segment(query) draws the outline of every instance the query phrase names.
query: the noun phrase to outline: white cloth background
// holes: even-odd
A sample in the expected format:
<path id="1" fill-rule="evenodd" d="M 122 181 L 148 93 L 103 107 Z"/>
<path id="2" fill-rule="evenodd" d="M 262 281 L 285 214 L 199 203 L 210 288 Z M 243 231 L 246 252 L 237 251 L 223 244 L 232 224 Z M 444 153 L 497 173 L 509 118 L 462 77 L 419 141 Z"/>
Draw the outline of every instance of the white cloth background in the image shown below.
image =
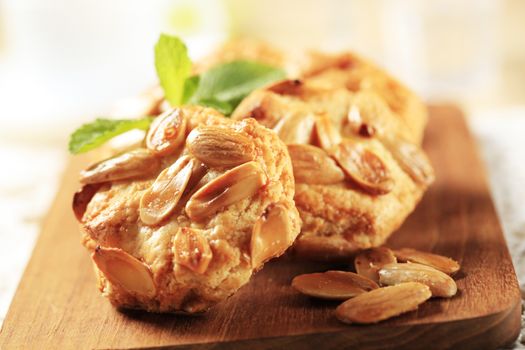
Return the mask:
<path id="1" fill-rule="evenodd" d="M 19 281 L 30 255 L 39 230 L 40 224 L 50 205 L 59 184 L 60 174 L 64 166 L 65 150 L 53 148 L 23 148 L 9 144 L 4 144 L 0 140 L 0 160 L 3 171 L 0 171 L 0 277 L 0 325 L 4 318 Z M 489 175 L 491 189 L 513 259 L 520 283 L 522 297 L 525 301 L 525 207 L 522 202 L 525 197 L 525 107 L 494 110 L 490 112 L 485 112 L 470 119 L 471 128 L 476 138 Z M 525 349 L 525 328 L 522 328 L 522 334 L 512 348 L 517 349 Z"/>

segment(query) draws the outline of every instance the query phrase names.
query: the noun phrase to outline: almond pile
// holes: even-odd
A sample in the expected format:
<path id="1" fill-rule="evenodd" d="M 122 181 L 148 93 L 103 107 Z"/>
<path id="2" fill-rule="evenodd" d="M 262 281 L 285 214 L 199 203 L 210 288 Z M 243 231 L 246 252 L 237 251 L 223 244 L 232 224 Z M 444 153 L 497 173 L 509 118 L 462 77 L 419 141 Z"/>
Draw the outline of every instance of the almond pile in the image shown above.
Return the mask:
<path id="1" fill-rule="evenodd" d="M 349 324 L 365 324 L 376 323 L 407 312 L 415 310 L 423 303 L 432 297 L 442 297 L 449 298 L 455 295 L 457 291 L 457 286 L 455 282 L 450 276 L 458 271 L 460 267 L 456 261 L 446 257 L 430 253 L 407 248 L 394 250 L 384 247 L 378 247 L 363 251 L 357 255 L 354 262 L 356 273 L 344 271 L 329 271 L 322 273 L 303 274 L 295 277 L 292 282 L 292 287 L 301 293 L 312 297 L 335 300 L 347 300 L 336 308 L 335 315 L 342 322 Z"/>

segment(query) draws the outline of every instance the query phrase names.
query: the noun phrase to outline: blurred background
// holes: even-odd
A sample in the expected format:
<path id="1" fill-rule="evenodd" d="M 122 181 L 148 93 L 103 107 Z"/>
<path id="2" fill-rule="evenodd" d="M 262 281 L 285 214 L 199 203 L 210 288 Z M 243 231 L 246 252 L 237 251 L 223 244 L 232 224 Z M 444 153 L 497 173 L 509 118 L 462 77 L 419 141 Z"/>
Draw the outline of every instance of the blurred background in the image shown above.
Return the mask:
<path id="1" fill-rule="evenodd" d="M 332 51 L 354 49 L 384 66 L 429 100 L 452 100 L 476 109 L 498 105 L 522 103 L 525 99 L 525 2 L 521 0 L 379 0 L 375 1 L 359 0 L 264 0 L 156 0 L 152 1 L 126 0 L 0 0 L 0 98 L 1 138 L 37 142 L 60 142 L 79 122 L 108 111 L 117 99 L 136 94 L 156 81 L 153 59 L 153 46 L 160 32 L 169 32 L 183 37 L 189 46 L 193 57 L 198 58 L 227 37 L 239 35 L 260 38 L 286 48 L 319 48 Z"/>
<path id="2" fill-rule="evenodd" d="M 227 38 L 240 35 L 262 39 L 285 48 L 315 48 L 333 51 L 352 49 L 374 60 L 405 82 L 430 102 L 452 102 L 461 105 L 470 119 L 489 168 L 498 168 L 490 173 L 493 187 L 507 182 L 524 180 L 523 155 L 515 144 L 499 145 L 498 138 L 522 140 L 525 112 L 525 0 L 272 0 L 150 0 L 0 0 L 0 201 L 0 258 L 10 263 L 0 265 L 0 318 L 5 313 L 21 271 L 24 267 L 40 223 L 56 190 L 65 161 L 68 136 L 79 124 L 109 112 L 117 101 L 139 93 L 156 82 L 153 60 L 153 47 L 161 31 L 184 37 L 194 58 L 200 57 Z M 508 198 L 525 195 L 509 185 L 494 193 L 500 209 L 505 206 Z M 523 208 L 501 214 L 520 218 L 516 224 L 505 224 L 507 229 L 525 235 Z M 517 160 L 493 166 L 495 160 L 510 152 Z"/>

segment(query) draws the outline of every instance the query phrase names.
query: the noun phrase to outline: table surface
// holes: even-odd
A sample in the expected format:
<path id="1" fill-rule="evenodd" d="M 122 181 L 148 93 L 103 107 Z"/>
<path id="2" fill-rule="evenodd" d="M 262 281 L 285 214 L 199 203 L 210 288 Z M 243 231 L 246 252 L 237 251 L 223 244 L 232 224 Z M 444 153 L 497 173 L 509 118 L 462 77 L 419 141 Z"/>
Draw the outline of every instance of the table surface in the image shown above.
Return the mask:
<path id="1" fill-rule="evenodd" d="M 47 211 L 58 185 L 57 181 L 65 163 L 65 152 L 54 147 L 46 148 L 19 147 L 0 143 L 0 158 L 10 171 L 0 174 L 0 210 L 0 230 L 0 263 L 0 275 L 4 277 L 0 281 L 0 323 L 6 314 L 8 307 L 33 246 L 41 220 Z M 489 175 L 491 189 L 513 259 L 522 292 L 522 299 L 525 300 L 525 209 L 519 201 L 525 196 L 525 188 L 521 185 L 525 179 L 525 139 L 522 134 L 525 129 L 525 108 L 513 108 L 504 110 L 498 110 L 470 118 L 471 129 L 477 139 Z M 522 334 L 514 345 L 514 349 L 525 349 L 525 328 L 522 328 Z M 21 155 L 28 161 L 24 162 L 18 161 Z"/>

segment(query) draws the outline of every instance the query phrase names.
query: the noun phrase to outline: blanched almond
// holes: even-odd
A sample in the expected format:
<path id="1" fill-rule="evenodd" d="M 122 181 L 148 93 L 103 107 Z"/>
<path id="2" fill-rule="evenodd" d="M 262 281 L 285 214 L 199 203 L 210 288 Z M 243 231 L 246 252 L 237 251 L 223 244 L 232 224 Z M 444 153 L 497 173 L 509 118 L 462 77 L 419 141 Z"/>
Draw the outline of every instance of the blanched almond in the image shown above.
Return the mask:
<path id="1" fill-rule="evenodd" d="M 366 324 L 375 323 L 417 309 L 419 305 L 429 299 L 432 295 L 428 286 L 420 283 L 410 282 L 388 287 L 376 289 L 360 295 L 348 300 L 337 307 L 335 315 L 342 322 L 350 324 L 356 323 L 361 324 Z"/>
<path id="2" fill-rule="evenodd" d="M 321 148 L 325 150 L 329 150 L 333 147 L 341 142 L 342 140 L 341 136 L 333 124 L 328 115 L 324 114 L 320 114 L 316 116 L 315 123 L 315 133 L 317 142 Z"/>
<path id="3" fill-rule="evenodd" d="M 120 155 L 98 163 L 81 172 L 81 177 L 80 182 L 84 184 L 99 183 L 104 182 L 121 180 L 148 175 L 153 173 L 159 169 L 160 165 L 160 161 L 148 150 L 141 148 Z"/>
<path id="4" fill-rule="evenodd" d="M 168 216 L 175 207 L 185 189 L 192 174 L 192 170 L 194 166 L 194 160 L 187 156 L 183 156 L 177 160 L 174 164 L 162 171 L 150 188 L 145 191 L 140 200 L 140 217 L 143 222 L 148 225 L 153 225 L 158 223 Z"/>
<path id="5" fill-rule="evenodd" d="M 268 207 L 265 212 L 255 223 L 252 231 L 251 242 L 251 262 L 252 268 L 257 268 L 269 259 L 282 255 L 293 242 L 294 238 L 292 230 L 292 225 L 290 221 L 289 212 L 283 203 L 276 203 Z"/>
<path id="6" fill-rule="evenodd" d="M 373 281 L 378 282 L 379 278 L 378 272 L 381 267 L 387 264 L 397 262 L 396 258 L 393 253 L 389 248 L 383 247 L 377 247 L 361 251 L 356 257 L 354 262 L 355 268 L 357 273 L 373 280 Z"/>
<path id="7" fill-rule="evenodd" d="M 292 287 L 302 293 L 310 296 L 324 299 L 339 300 L 345 300 L 367 292 L 380 287 L 375 282 L 367 278 L 351 272 L 341 271 L 328 271 L 323 273 L 317 273 L 305 274 L 297 276 L 292 280 Z"/>
<path id="8" fill-rule="evenodd" d="M 331 184 L 340 182 L 344 180 L 344 173 L 337 165 L 334 160 L 329 157 L 324 151 L 317 147 L 309 145 L 295 144 L 288 145 L 288 149 L 292 162 L 294 175 L 296 183 L 321 184 Z"/>
<path id="9" fill-rule="evenodd" d="M 383 266 L 379 271 L 379 280 L 381 285 L 394 285 L 407 282 L 418 282 L 429 286 L 433 296 L 442 297 L 450 297 L 456 294 L 457 288 L 455 281 L 448 275 L 438 270 L 428 266 L 415 263 L 392 263 Z"/>
<path id="10" fill-rule="evenodd" d="M 416 263 L 429 266 L 441 271 L 447 274 L 451 275 L 457 272 L 460 268 L 459 263 L 454 260 L 450 258 L 435 254 L 424 252 L 409 248 L 405 248 L 398 250 L 394 250 L 394 254 L 400 262 L 409 262 Z"/>
<path id="11" fill-rule="evenodd" d="M 429 160 L 421 149 L 416 145 L 397 139 L 390 137 L 383 137 L 381 140 L 404 171 L 416 182 L 427 185 L 431 184 L 434 180 L 434 172 Z"/>
<path id="12" fill-rule="evenodd" d="M 150 269 L 147 265 L 123 250 L 118 248 L 110 248 L 98 247 L 93 253 L 92 258 L 98 268 L 110 282 L 121 287 L 131 294 L 152 298 L 156 293 L 156 287 Z"/>
<path id="13" fill-rule="evenodd" d="M 181 227 L 179 230 L 174 239 L 173 250 L 174 248 L 174 261 L 178 264 L 182 265 L 195 272 L 201 274 L 205 273 L 212 259 L 213 254 L 207 239 L 203 234 L 204 230 L 195 229 L 187 227 Z"/>
<path id="14" fill-rule="evenodd" d="M 236 131 L 222 127 L 214 126 L 200 126 L 189 133 L 186 143 L 190 153 L 205 164 L 210 166 L 227 167 L 233 167 L 250 161 L 255 158 L 255 153 L 254 144 L 248 136 Z"/>
<path id="15" fill-rule="evenodd" d="M 332 156 L 341 167 L 348 177 L 365 190 L 373 194 L 385 194 L 391 191 L 393 187 L 393 181 L 386 166 L 383 162 L 377 155 L 358 144 L 348 139 L 335 146 L 330 152 Z"/>
<path id="16" fill-rule="evenodd" d="M 220 176 L 214 179 L 195 192 L 186 205 L 185 210 L 190 219 L 198 221 L 208 218 L 226 207 L 243 199 L 248 198 L 255 194 L 258 190 L 266 184 L 267 179 L 265 173 L 257 162 L 252 161 L 238 166 L 226 172 Z"/>
<path id="17" fill-rule="evenodd" d="M 285 144 L 309 144 L 312 140 L 312 134 L 315 120 L 311 114 L 309 114 L 305 111 L 299 111 L 283 118 L 277 123 L 273 129 Z"/>
<path id="18" fill-rule="evenodd" d="M 151 150 L 154 153 L 160 155 L 166 155 L 173 152 L 183 143 L 186 131 L 186 119 L 181 109 L 176 108 L 165 113 L 155 118 L 148 132 L 146 139 L 147 148 Z"/>

